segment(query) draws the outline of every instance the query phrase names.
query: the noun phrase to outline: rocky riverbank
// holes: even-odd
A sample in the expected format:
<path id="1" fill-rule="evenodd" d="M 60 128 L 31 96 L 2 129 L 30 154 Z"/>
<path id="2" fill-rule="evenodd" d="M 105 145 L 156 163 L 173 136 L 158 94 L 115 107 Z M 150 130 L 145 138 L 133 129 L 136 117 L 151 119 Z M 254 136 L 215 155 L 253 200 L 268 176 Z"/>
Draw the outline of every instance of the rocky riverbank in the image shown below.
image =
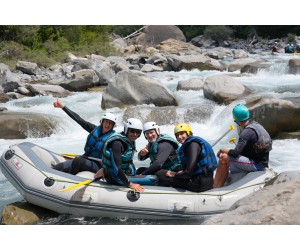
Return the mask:
<path id="1" fill-rule="evenodd" d="M 258 56 L 254 58 L 249 56 L 249 48 L 258 55 L 264 53 L 273 41 L 243 42 L 248 44 L 247 50 L 240 49 L 241 41 L 230 41 L 224 42 L 224 47 L 216 47 L 214 42 L 202 37 L 196 38 L 188 44 L 176 26 L 164 26 L 145 29 L 147 33 L 143 33 L 136 37 L 133 45 L 128 45 L 126 39 L 116 38 L 113 43 L 123 54 L 123 56 L 110 56 L 106 58 L 99 55 L 90 55 L 80 58 L 69 53 L 69 62 L 54 65 L 49 68 L 40 68 L 36 63 L 19 61 L 15 70 L 11 70 L 5 65 L 0 62 L 0 102 L 7 102 L 12 99 L 22 98 L 26 96 L 49 95 L 56 97 L 64 97 L 79 91 L 92 91 L 100 87 L 103 92 L 101 103 L 102 109 L 116 107 L 129 109 L 125 113 L 125 117 L 133 109 L 136 114 L 143 113 L 143 107 L 136 105 L 149 104 L 155 104 L 151 113 L 158 118 L 157 122 L 163 125 L 169 123 L 168 116 L 161 115 L 162 108 L 169 112 L 173 109 L 177 109 L 178 103 L 175 96 L 159 81 L 148 76 L 147 72 L 162 71 L 175 71 L 196 69 L 234 72 L 238 71 L 242 74 L 256 74 L 259 70 L 270 67 L 271 63 Z M 192 79 L 178 83 L 177 89 L 192 90 L 203 90 L 205 98 L 215 103 L 227 105 L 236 100 L 241 99 L 245 100 L 251 111 L 254 118 L 265 126 L 272 136 L 293 137 L 298 133 L 300 121 L 299 108 L 299 98 L 284 100 L 264 95 L 255 95 L 252 90 L 242 84 L 236 76 L 228 75 L 219 75 L 208 77 L 204 79 Z M 33 120 L 23 119 L 22 114 L 15 113 L 0 107 L 0 125 L 1 131 L 9 131 L 9 133 L 0 133 L 0 139 L 26 138 L 28 127 L 33 126 L 35 131 L 41 131 L 32 136 L 49 136 L 56 126 L 52 118 L 34 116 Z M 207 113 L 207 107 L 195 106 L 191 114 L 185 118 L 186 122 L 195 121 L 203 117 L 198 112 Z M 290 59 L 289 64 L 289 69 L 292 74 L 300 73 L 300 59 Z M 148 38 L 155 34 L 165 34 L 157 37 L 154 41 Z M 151 120 L 151 117 L 140 117 L 141 120 Z M 264 114 L 268 111 L 268 120 Z M 179 120 L 175 116 L 174 123 Z M 17 124 L 15 120 L 23 120 Z"/>

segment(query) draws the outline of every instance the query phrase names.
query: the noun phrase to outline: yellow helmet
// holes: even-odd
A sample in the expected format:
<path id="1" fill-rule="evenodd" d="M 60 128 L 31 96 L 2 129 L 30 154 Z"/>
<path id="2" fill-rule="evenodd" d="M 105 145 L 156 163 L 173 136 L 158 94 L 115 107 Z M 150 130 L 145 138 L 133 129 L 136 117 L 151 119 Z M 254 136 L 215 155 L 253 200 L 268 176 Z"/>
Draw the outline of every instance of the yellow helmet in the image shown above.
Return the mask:
<path id="1" fill-rule="evenodd" d="M 174 135 L 176 135 L 176 133 L 184 131 L 189 135 L 187 136 L 191 136 L 192 135 L 192 131 L 190 125 L 186 123 L 182 123 L 178 124 L 176 127 L 175 125 L 174 131 Z"/>

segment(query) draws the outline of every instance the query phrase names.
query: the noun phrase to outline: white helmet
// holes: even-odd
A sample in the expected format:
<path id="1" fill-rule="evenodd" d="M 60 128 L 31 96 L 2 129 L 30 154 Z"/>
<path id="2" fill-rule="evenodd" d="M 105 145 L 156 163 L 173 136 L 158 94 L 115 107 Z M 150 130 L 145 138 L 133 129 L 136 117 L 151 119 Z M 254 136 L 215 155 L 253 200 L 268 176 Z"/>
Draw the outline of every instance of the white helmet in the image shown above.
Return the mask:
<path id="1" fill-rule="evenodd" d="M 139 119 L 133 118 L 129 118 L 126 122 L 124 126 L 124 131 L 125 135 L 127 135 L 128 129 L 129 128 L 136 129 L 141 131 L 143 130 L 143 126 L 141 121 Z"/>
<path id="2" fill-rule="evenodd" d="M 159 127 L 155 122 L 148 122 L 146 123 L 145 123 L 143 127 L 144 134 L 145 136 L 145 132 L 150 130 L 155 129 L 158 136 L 159 134 L 160 136 Z"/>
<path id="3" fill-rule="evenodd" d="M 109 120 L 113 122 L 115 127 L 116 123 L 116 116 L 114 114 L 110 113 L 104 113 L 101 118 L 100 124 L 101 123 L 102 123 L 104 119 L 107 120 Z"/>

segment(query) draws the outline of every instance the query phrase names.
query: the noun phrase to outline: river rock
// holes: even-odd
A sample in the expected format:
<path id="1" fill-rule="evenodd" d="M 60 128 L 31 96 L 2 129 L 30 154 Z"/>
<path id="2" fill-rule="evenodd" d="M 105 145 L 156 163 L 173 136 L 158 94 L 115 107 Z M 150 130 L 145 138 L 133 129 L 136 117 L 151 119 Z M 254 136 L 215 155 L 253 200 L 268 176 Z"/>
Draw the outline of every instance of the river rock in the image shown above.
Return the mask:
<path id="1" fill-rule="evenodd" d="M 202 103 L 201 105 L 190 105 L 179 107 L 172 106 L 164 107 L 154 107 L 143 105 L 127 108 L 123 116 L 123 120 L 126 120 L 131 117 L 135 117 L 139 119 L 144 123 L 148 121 L 156 121 L 157 124 L 161 125 L 176 124 L 185 122 L 190 123 L 197 122 L 202 123 L 210 118 L 212 114 L 214 109 L 214 105 L 211 101 L 206 104 Z"/>
<path id="2" fill-rule="evenodd" d="M 150 46 L 159 44 L 161 42 L 171 38 L 177 40 L 185 42 L 187 40 L 186 39 L 183 33 L 177 26 L 171 25 L 148 25 L 150 26 L 146 26 L 142 33 L 135 38 L 136 43 L 138 44 Z"/>
<path id="3" fill-rule="evenodd" d="M 52 117 L 48 115 L 37 114 L 33 113 L 11 112 L 0 112 L 0 139 L 24 139 L 28 137 L 37 138 L 48 137 L 52 134 L 55 129 L 58 122 Z"/>
<path id="4" fill-rule="evenodd" d="M 294 102 L 291 100 L 286 100 L 275 98 L 271 96 L 262 96 L 253 96 L 246 99 L 246 104 L 249 109 L 252 118 L 256 121 L 263 125 L 268 132 L 272 136 L 270 137 L 275 137 L 278 133 L 283 132 L 294 132 L 300 129 L 300 109 L 295 98 Z"/>
<path id="5" fill-rule="evenodd" d="M 299 74 L 300 72 L 300 59 L 290 59 L 289 62 L 289 73 L 292 74 Z"/>
<path id="6" fill-rule="evenodd" d="M 237 79 L 227 75 L 215 75 L 213 76 L 207 77 L 205 81 L 204 82 L 203 91 L 204 89 L 204 97 L 208 99 L 212 100 L 220 104 L 228 104 L 235 100 L 240 99 L 238 98 L 244 97 L 250 94 L 251 90 L 247 87 L 240 83 Z"/>
<path id="7" fill-rule="evenodd" d="M 108 86 L 103 94 L 102 98 L 101 107 L 104 109 L 110 108 L 117 107 L 123 108 L 127 106 L 143 104 L 153 104 L 157 106 L 178 106 L 177 102 L 172 92 L 168 89 L 159 81 L 150 77 L 143 73 L 138 71 L 120 71 L 112 81 L 112 83 Z"/>
<path id="8" fill-rule="evenodd" d="M 179 81 L 177 86 L 176 90 L 186 90 L 184 91 L 192 90 L 196 91 L 204 89 L 203 88 L 204 82 L 202 78 L 189 78 L 191 79 Z"/>
<path id="9" fill-rule="evenodd" d="M 16 65 L 16 69 L 19 70 L 24 73 L 30 75 L 36 75 L 36 74 L 39 69 L 36 63 L 29 62 L 25 61 L 18 61 Z"/>
<path id="10" fill-rule="evenodd" d="M 26 202 L 15 202 L 4 207 L 2 213 L 2 219 L 1 224 L 4 225 L 29 225 L 36 224 L 39 220 L 48 216 L 52 216 L 57 213 L 51 211 L 31 204 Z"/>
<path id="11" fill-rule="evenodd" d="M 232 206 L 231 210 L 219 215 L 212 216 L 204 221 L 204 225 L 300 225 L 300 171 L 290 171 L 282 172 L 275 180 L 271 180 L 264 188 L 238 201 Z"/>

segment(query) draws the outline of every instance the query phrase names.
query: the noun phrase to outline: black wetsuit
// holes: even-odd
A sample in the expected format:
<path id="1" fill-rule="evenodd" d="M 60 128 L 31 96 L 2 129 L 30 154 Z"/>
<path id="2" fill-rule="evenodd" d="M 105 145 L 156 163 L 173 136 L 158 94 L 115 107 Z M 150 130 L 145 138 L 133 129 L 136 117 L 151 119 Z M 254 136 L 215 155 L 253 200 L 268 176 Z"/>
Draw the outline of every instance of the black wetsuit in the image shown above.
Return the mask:
<path id="1" fill-rule="evenodd" d="M 53 168 L 57 170 L 69 173 L 74 174 L 74 175 L 81 171 L 90 171 L 96 173 L 101 167 L 100 163 L 99 162 L 87 159 L 88 155 L 87 156 L 85 152 L 82 156 L 78 156 L 71 160 L 68 160 L 64 162 L 53 165 Z M 65 106 L 63 109 L 66 113 L 84 129 L 88 132 L 91 133 L 97 126 L 91 123 L 86 121 L 80 117 L 80 116 Z"/>
<path id="2" fill-rule="evenodd" d="M 258 140 L 258 136 L 255 131 L 251 128 L 246 127 L 240 134 L 240 136 L 237 144 L 235 148 L 236 149 L 230 149 L 228 153 L 228 155 L 232 157 L 237 158 L 240 156 L 244 156 L 254 161 L 255 163 L 264 168 L 268 167 L 269 157 L 269 152 L 264 152 L 259 154 L 255 152 L 253 146 Z"/>
<path id="3" fill-rule="evenodd" d="M 168 159 L 172 152 L 176 151 L 171 143 L 166 141 L 162 141 L 162 142 L 158 144 L 157 153 L 158 151 L 156 158 L 149 167 L 150 168 L 143 168 L 146 170 L 143 170 L 142 175 L 149 175 L 154 174 L 159 170 L 160 170 L 162 166 Z M 138 155 L 139 160 L 143 161 L 144 160 L 148 158 L 149 158 L 149 153 L 144 156 L 140 156 L 140 152 Z"/>
<path id="4" fill-rule="evenodd" d="M 201 155 L 201 149 L 202 151 L 201 145 L 197 142 L 190 142 L 184 151 L 184 155 L 186 155 L 188 159 L 187 160 L 187 164 L 183 166 L 183 171 L 176 173 L 174 177 L 167 177 L 166 174 L 167 170 L 162 169 L 155 173 L 159 179 L 158 185 L 165 186 L 170 186 L 184 189 L 196 192 L 202 192 L 213 188 L 213 171 L 209 171 L 205 173 L 194 175 L 193 174 L 200 159 Z"/>
<path id="5" fill-rule="evenodd" d="M 278 50 L 276 46 L 273 46 L 272 49 L 272 53 L 278 53 Z"/>

